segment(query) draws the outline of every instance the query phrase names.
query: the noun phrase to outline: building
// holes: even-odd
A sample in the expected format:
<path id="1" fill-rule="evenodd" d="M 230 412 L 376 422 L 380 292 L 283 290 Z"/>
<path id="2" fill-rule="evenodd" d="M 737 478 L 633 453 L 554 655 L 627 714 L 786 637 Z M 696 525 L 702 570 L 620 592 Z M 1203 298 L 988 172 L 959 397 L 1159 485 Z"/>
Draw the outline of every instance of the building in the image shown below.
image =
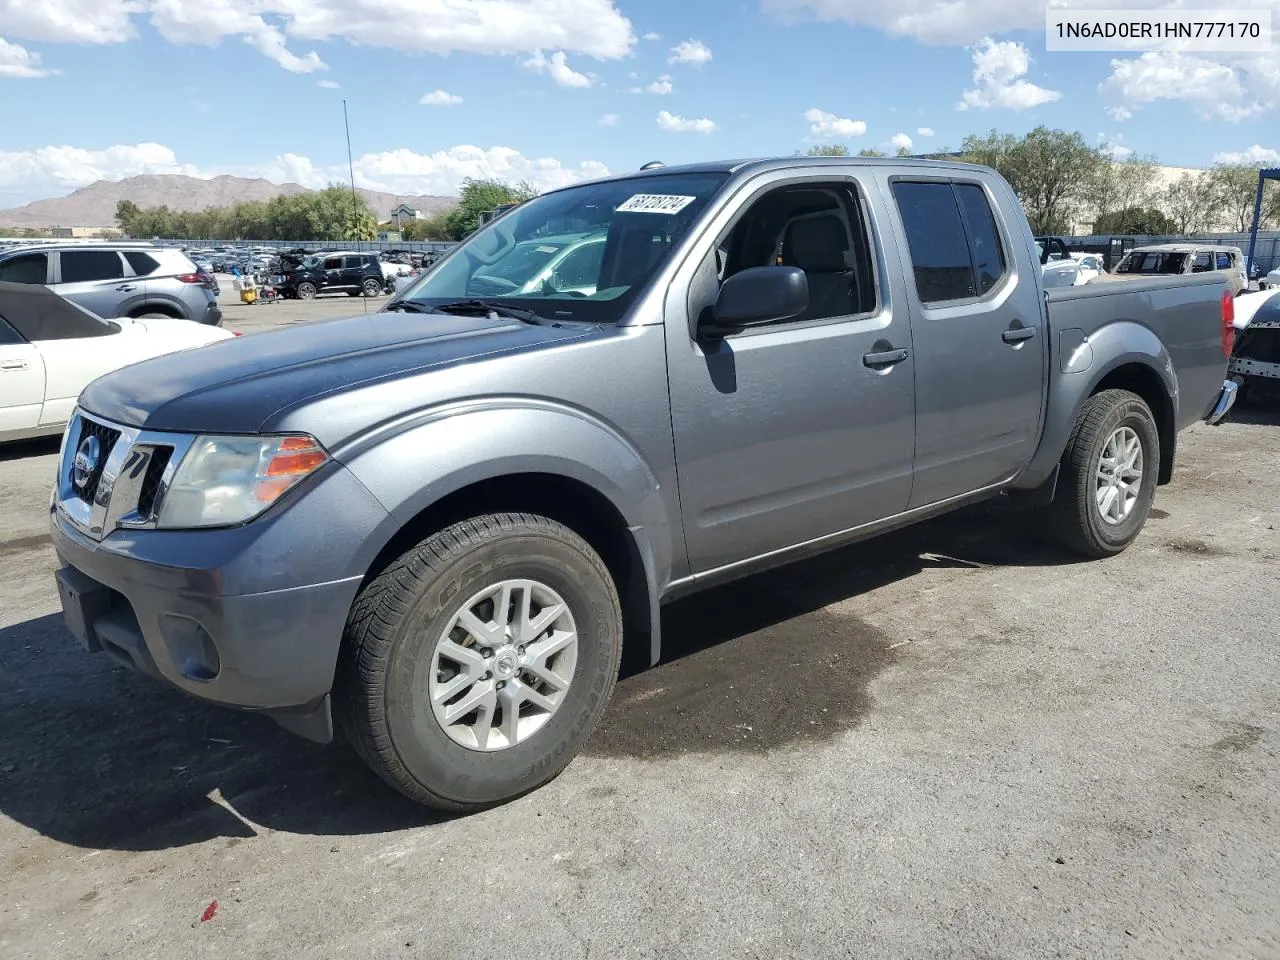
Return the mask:
<path id="1" fill-rule="evenodd" d="M 113 227 L 73 226 L 64 227 L 60 226 L 50 227 L 50 236 L 54 238 L 69 239 L 98 238 L 111 238 L 123 236 L 121 231 Z"/>
<path id="2" fill-rule="evenodd" d="M 419 220 L 423 219 L 422 212 L 418 209 L 413 207 L 406 202 L 402 202 L 391 210 L 389 219 L 399 222 L 407 220 Z"/>

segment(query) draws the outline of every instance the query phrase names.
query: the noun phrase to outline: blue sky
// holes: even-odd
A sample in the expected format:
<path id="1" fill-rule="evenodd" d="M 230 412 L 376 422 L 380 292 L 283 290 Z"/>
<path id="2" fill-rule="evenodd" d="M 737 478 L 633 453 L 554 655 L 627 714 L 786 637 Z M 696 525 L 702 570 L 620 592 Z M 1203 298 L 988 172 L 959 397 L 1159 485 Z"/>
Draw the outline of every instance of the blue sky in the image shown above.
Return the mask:
<path id="1" fill-rule="evenodd" d="M 321 185 L 346 173 L 341 100 L 348 99 L 359 183 L 399 193 L 450 193 L 466 175 L 495 175 L 549 186 L 642 164 L 794 152 L 818 142 L 924 151 L 958 145 L 966 134 L 994 128 L 1018 134 L 1039 124 L 1081 131 L 1089 139 L 1186 167 L 1239 158 L 1280 164 L 1280 54 L 1062 53 L 1044 51 L 1044 4 L 1019 0 L 683 0 L 0 0 L 0 207 L 64 193 L 93 180 L 145 172 L 232 173 Z M 1280 0 L 1237 2 L 1232 6 L 1280 10 Z"/>

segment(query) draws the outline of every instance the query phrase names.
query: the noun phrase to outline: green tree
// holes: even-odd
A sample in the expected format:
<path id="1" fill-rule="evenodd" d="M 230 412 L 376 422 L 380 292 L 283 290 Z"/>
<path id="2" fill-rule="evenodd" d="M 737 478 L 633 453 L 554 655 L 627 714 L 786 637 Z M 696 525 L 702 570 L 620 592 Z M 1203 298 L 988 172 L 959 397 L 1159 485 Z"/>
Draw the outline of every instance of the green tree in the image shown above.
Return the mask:
<path id="1" fill-rule="evenodd" d="M 809 148 L 803 155 L 810 157 L 846 157 L 850 155 L 849 147 L 841 144 L 833 144 L 831 145 L 816 145 Z"/>
<path id="2" fill-rule="evenodd" d="M 1258 167 L 1252 166 L 1219 164 L 1211 169 L 1208 178 L 1214 205 L 1231 230 L 1241 232 L 1249 230 L 1252 224 L 1258 177 Z M 1264 214 L 1270 211 L 1264 206 Z"/>
<path id="3" fill-rule="evenodd" d="M 1121 212 L 1156 206 L 1161 197 L 1157 184 L 1157 163 L 1154 157 L 1142 157 L 1132 156 L 1122 161 L 1110 161 L 1104 156 L 1103 161 L 1098 165 L 1091 188 L 1091 202 L 1096 214 Z M 1095 226 L 1095 233 L 1110 232 L 1128 233 L 1137 232 L 1131 229 L 1101 231 Z"/>
<path id="4" fill-rule="evenodd" d="M 1210 176 L 1184 173 L 1166 188 L 1161 198 L 1161 208 L 1172 218 L 1177 234 L 1192 234 L 1203 231 L 1212 218 L 1214 210 L 1214 189 Z"/>
<path id="5" fill-rule="evenodd" d="M 499 207 L 514 203 L 521 203 L 536 196 L 538 191 L 528 181 L 513 185 L 497 179 L 466 178 L 462 184 L 458 206 L 446 216 L 444 227 L 447 235 L 446 239 L 461 240 L 478 228 L 484 216 Z"/>
<path id="6" fill-rule="evenodd" d="M 887 156 L 884 152 L 871 148 L 863 148 L 858 151 L 857 157 L 876 158 L 882 158 Z"/>
<path id="7" fill-rule="evenodd" d="M 1007 180 L 1021 201 L 1034 232 L 1038 234 L 1067 233 L 1081 209 L 1091 198 L 1090 193 L 1098 178 L 1099 167 L 1108 161 L 1100 150 L 1088 145 L 1080 133 L 1055 130 L 1040 126 L 1020 138 L 994 131 L 983 137 L 971 135 L 963 141 L 961 159 L 993 167 Z"/>
<path id="8" fill-rule="evenodd" d="M 1175 221 L 1157 208 L 1134 206 L 1100 214 L 1095 220 L 1093 227 L 1094 235 L 1122 235 L 1129 234 L 1145 236 L 1167 236 L 1179 232 Z"/>
<path id="9" fill-rule="evenodd" d="M 126 235 L 133 236 L 135 227 L 138 223 L 141 211 L 137 204 L 130 200 L 125 199 L 118 202 L 115 214 L 115 222 Z"/>

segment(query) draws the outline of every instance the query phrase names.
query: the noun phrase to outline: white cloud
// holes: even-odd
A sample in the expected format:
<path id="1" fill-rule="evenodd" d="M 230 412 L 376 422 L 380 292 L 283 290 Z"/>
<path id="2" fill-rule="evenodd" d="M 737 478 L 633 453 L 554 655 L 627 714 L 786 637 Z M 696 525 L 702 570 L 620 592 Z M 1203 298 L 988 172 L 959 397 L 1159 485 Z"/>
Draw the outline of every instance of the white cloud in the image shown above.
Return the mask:
<path id="1" fill-rule="evenodd" d="M 21 45 L 9 42 L 0 36 L 0 78 L 22 78 L 29 79 L 46 77 L 59 72 L 42 67 L 40 54 L 31 52 Z"/>
<path id="2" fill-rule="evenodd" d="M 646 32 L 641 38 L 642 40 L 654 42 L 662 39 L 660 34 L 655 32 Z"/>
<path id="3" fill-rule="evenodd" d="M 644 86 L 635 86 L 630 88 L 630 92 L 634 94 L 647 93 L 657 95 L 668 95 L 674 92 L 674 87 L 672 77 L 668 75 L 663 75 L 656 80 Z"/>
<path id="4" fill-rule="evenodd" d="M 712 133 L 717 129 L 717 125 L 711 120 L 707 118 L 690 119 L 662 110 L 657 114 L 657 123 L 663 129 L 670 132 L 694 132 L 706 134 Z"/>
<path id="5" fill-rule="evenodd" d="M 896 150 L 909 150 L 913 145 L 913 141 L 911 137 L 904 132 L 900 132 L 893 135 L 890 139 L 889 144 Z"/>
<path id="6" fill-rule="evenodd" d="M 132 145 L 115 145 L 102 150 L 89 150 L 66 145 L 45 147 L 27 151 L 0 151 L 0 189 L 11 190 L 20 189 L 34 192 L 66 190 L 83 186 L 98 180 L 116 180 L 135 175 L 172 173 L 194 175 L 198 172 L 194 166 L 180 163 L 171 149 L 160 144 L 148 142 Z"/>
<path id="7" fill-rule="evenodd" d="M 599 118 L 598 123 L 599 125 L 611 127 L 619 125 L 620 119 L 620 115 L 616 113 L 606 113 Z"/>
<path id="8" fill-rule="evenodd" d="M 0 0 L 0 20 L 6 36 L 35 41 L 100 44 L 125 42 L 137 38 L 139 23 L 148 23 L 171 43 L 214 45 L 226 37 L 239 36 L 289 71 L 306 73 L 325 68 L 315 50 L 299 56 L 286 47 L 286 40 L 302 43 L 341 40 L 372 47 L 434 53 L 518 54 L 545 48 L 613 60 L 628 55 L 635 40 L 630 22 L 610 0 L 431 0 L 424 11 L 424 0 L 38 0 Z"/>
<path id="9" fill-rule="evenodd" d="M 1235 122 L 1261 114 L 1267 107 L 1246 85 L 1241 69 L 1199 56 L 1170 52 L 1147 52 L 1136 58 L 1111 61 L 1111 74 L 1098 88 L 1110 114 L 1116 120 L 1130 119 L 1136 109 L 1159 100 L 1184 102 L 1204 119 L 1222 119 Z M 1255 84 L 1265 93 L 1280 94 L 1280 79 L 1271 78 L 1264 58 L 1246 58 Z M 1280 78 L 1280 60 L 1272 63 Z"/>
<path id="10" fill-rule="evenodd" d="M 964 91 L 957 110 L 998 108 L 1022 110 L 1058 100 L 1062 94 L 1022 79 L 1030 70 L 1031 59 L 1026 47 L 1020 43 L 1011 41 L 997 42 L 987 37 L 973 47 L 973 78 L 976 88 Z"/>
<path id="11" fill-rule="evenodd" d="M 810 139 L 819 140 L 846 139 L 865 134 L 867 127 L 865 121 L 843 118 L 816 108 L 811 108 L 802 115 L 810 125 Z"/>
<path id="12" fill-rule="evenodd" d="M 341 85 L 336 82 L 329 80 L 317 80 L 317 86 L 326 89 L 339 89 Z"/>
<path id="13" fill-rule="evenodd" d="M 1233 165 L 1256 166 L 1280 166 L 1280 150 L 1268 148 L 1255 144 L 1242 151 L 1229 151 L 1216 153 L 1213 158 L 1213 162 Z"/>
<path id="14" fill-rule="evenodd" d="M 434 106 L 451 106 L 463 103 L 463 97 L 449 93 L 440 88 L 435 91 L 425 94 L 420 98 L 419 103 L 423 105 Z"/>
<path id="15" fill-rule="evenodd" d="M 520 65 L 540 74 L 546 74 L 559 86 L 569 88 L 578 88 L 589 87 L 592 82 L 591 78 L 570 68 L 567 63 L 567 57 L 564 51 L 555 51 L 549 59 L 545 57 L 541 50 L 535 50 L 532 56 Z"/>
<path id="16" fill-rule="evenodd" d="M 932 137 L 936 135 L 935 129 L 928 127 L 919 127 L 917 130 L 917 134 L 922 137 Z"/>
<path id="17" fill-rule="evenodd" d="M 712 60 L 712 51 L 700 41 L 691 39 L 682 42 L 673 47 L 668 62 L 674 64 L 701 66 Z"/>
<path id="18" fill-rule="evenodd" d="M 114 146 L 95 151 L 67 146 L 51 146 L 29 151 L 0 152 L 0 190 L 22 202 L 35 197 L 55 195 L 100 180 L 117 180 L 140 174 L 177 174 L 205 178 L 229 173 L 244 176 L 259 176 L 277 183 L 291 182 L 318 189 L 336 181 L 347 181 L 346 160 L 325 165 L 299 154 L 285 153 L 260 163 L 245 166 L 206 169 L 180 162 L 169 147 L 154 143 Z M 510 147 L 461 145 L 427 154 L 404 149 L 364 154 L 354 160 L 355 181 L 359 187 L 401 194 L 456 195 L 463 178 L 496 178 L 512 182 L 528 180 L 543 190 L 609 174 L 606 165 L 591 159 L 572 165 L 550 157 L 531 158 Z"/>

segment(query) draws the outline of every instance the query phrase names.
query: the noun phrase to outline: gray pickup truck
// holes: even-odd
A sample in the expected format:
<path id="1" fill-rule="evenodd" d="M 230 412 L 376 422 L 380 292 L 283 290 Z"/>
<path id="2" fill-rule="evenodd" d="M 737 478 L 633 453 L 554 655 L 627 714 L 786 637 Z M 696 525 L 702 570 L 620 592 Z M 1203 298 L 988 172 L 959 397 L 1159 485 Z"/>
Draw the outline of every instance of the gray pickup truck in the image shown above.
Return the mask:
<path id="1" fill-rule="evenodd" d="M 471 810 L 515 797 L 553 778 L 584 744 L 606 709 L 624 651 L 659 661 L 661 604 L 680 595 L 1006 493 L 1024 495 L 1066 547 L 1095 558 L 1121 552 L 1141 530 L 1158 487 L 1171 479 L 1178 430 L 1202 420 L 1221 421 L 1236 393 L 1224 379 L 1232 332 L 1221 273 L 1044 291 L 1033 237 L 1012 190 L 990 169 L 943 162 L 795 158 L 664 168 L 558 189 L 519 206 L 473 235 L 374 314 L 242 337 L 123 369 L 89 385 L 66 432 L 50 512 L 65 619 L 80 642 L 208 702 L 263 712 L 300 735 L 327 742 L 337 729 L 387 782 L 418 802 L 446 809 Z"/>

